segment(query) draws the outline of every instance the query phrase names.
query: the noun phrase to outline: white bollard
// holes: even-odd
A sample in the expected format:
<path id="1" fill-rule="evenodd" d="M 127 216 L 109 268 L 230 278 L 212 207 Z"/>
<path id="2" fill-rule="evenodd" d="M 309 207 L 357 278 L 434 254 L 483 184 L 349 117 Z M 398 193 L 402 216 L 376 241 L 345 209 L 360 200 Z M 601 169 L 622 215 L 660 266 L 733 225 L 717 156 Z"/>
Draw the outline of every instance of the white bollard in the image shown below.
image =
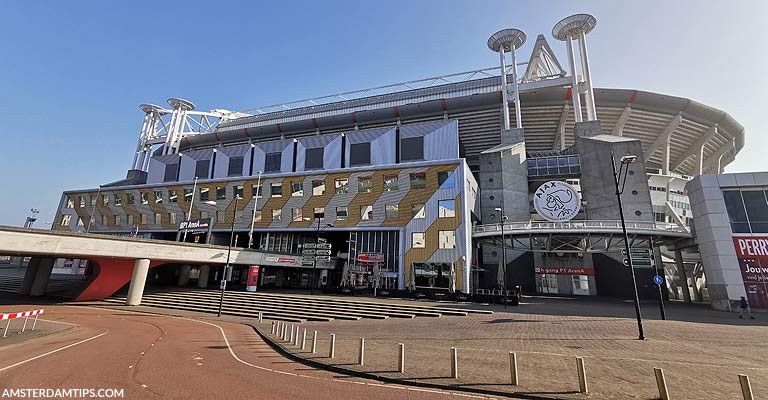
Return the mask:
<path id="1" fill-rule="evenodd" d="M 26 316 L 24 322 L 23 327 L 20 333 L 26 332 L 25 331 L 27 324 L 28 320 L 28 316 Z"/>
<path id="2" fill-rule="evenodd" d="M 301 349 L 302 351 L 305 350 L 306 346 L 306 341 L 307 329 L 305 328 L 304 327 L 303 331 L 301 343 Z"/>
<path id="3" fill-rule="evenodd" d="M 360 339 L 359 346 L 359 353 L 358 362 L 360 366 L 364 365 L 365 342 L 365 338 L 361 337 Z"/>
<path id="4" fill-rule="evenodd" d="M 272 321 L 271 328 L 271 334 L 274 335 L 275 333 L 276 326 L 276 322 L 274 321 Z"/>
<path id="5" fill-rule="evenodd" d="M 751 386 L 748 375 L 739 374 L 738 376 L 743 398 L 745 400 L 754 400 Z"/>
<path id="6" fill-rule="evenodd" d="M 315 330 L 313 330 L 312 349 L 312 354 L 314 354 L 316 353 L 317 337 L 317 331 Z"/>
<path id="7" fill-rule="evenodd" d="M 293 344 L 294 346 L 298 346 L 299 344 L 299 337 L 300 327 L 298 326 L 296 326 L 295 332 L 295 336 Z"/>
<path id="8" fill-rule="evenodd" d="M 669 395 L 663 371 L 661 368 L 654 368 L 654 372 L 655 376 L 660 399 L 663 400 L 669 400 Z"/>
<path id="9" fill-rule="evenodd" d="M 284 322 L 283 321 L 282 328 L 282 332 L 281 334 L 282 340 L 286 340 L 286 336 L 287 324 Z"/>
<path id="10" fill-rule="evenodd" d="M 294 339 L 294 326 L 293 323 L 290 327 L 289 339 L 289 343 L 293 343 Z"/>
<path id="11" fill-rule="evenodd" d="M 404 369 L 405 361 L 405 346 L 403 343 L 399 343 L 399 350 L 398 365 L 398 369 L 399 373 L 404 373 L 405 367 Z"/>
<path id="12" fill-rule="evenodd" d="M 451 347 L 451 375 L 453 379 L 458 379 L 458 367 L 457 363 L 458 361 L 457 352 L 457 348 L 453 347 Z"/>
<path id="13" fill-rule="evenodd" d="M 576 357 L 577 365 L 577 370 L 579 382 L 579 389 L 580 393 L 588 393 L 588 389 L 587 380 L 584 361 L 582 357 Z"/>
<path id="14" fill-rule="evenodd" d="M 262 318 L 263 316 L 262 311 L 259 311 L 258 314 L 258 320 L 260 324 L 262 322 Z"/>
<path id="15" fill-rule="evenodd" d="M 515 352 L 509 352 L 510 366 L 511 380 L 511 384 L 514 385 L 519 385 L 518 374 L 517 361 L 516 354 Z"/>
<path id="16" fill-rule="evenodd" d="M 335 358 L 335 341 L 336 337 L 335 334 L 332 333 L 330 336 L 329 354 L 329 358 Z"/>

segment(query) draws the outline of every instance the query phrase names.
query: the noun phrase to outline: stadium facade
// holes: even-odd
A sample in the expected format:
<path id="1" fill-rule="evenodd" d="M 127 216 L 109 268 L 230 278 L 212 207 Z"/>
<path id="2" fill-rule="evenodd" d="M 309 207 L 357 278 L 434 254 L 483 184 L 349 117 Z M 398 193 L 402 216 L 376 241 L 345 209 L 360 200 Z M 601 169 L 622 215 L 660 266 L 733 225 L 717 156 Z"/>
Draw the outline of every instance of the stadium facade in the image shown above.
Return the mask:
<path id="1" fill-rule="evenodd" d="M 702 260 L 691 232 L 692 213 L 685 186 L 695 176 L 722 172 L 744 145 L 744 128 L 725 112 L 685 98 L 631 89 L 593 88 L 585 38 L 597 23 L 590 15 L 578 14 L 557 23 L 551 35 L 565 44 L 568 58 L 561 64 L 544 35 L 538 35 L 528 61 L 517 61 L 517 50 L 527 40 L 524 32 L 514 29 L 501 30 L 488 40 L 489 49 L 498 53 L 501 66 L 235 112 L 225 110 L 199 111 L 187 99 L 169 99 L 166 107 L 143 103 L 144 121 L 127 179 L 86 190 L 65 191 L 52 229 L 227 244 L 234 221 L 234 244 L 276 254 L 274 265 L 262 265 L 262 283 L 279 287 L 346 286 L 431 290 L 468 293 L 495 293 L 519 284 L 528 292 L 580 295 L 626 295 L 632 286 L 625 258 L 610 157 L 636 156 L 625 167 L 624 207 L 641 296 L 650 297 L 659 292 L 650 283 L 654 274 L 665 275 L 671 296 L 709 296 Z M 320 242 L 329 244 L 331 256 L 305 261 Z M 208 224 L 211 229 L 179 231 L 183 221 Z M 540 207 L 535 204 L 542 193 L 552 201 Z M 555 207 L 550 216 L 541 207 Z M 575 204 L 570 215 L 563 210 Z"/>

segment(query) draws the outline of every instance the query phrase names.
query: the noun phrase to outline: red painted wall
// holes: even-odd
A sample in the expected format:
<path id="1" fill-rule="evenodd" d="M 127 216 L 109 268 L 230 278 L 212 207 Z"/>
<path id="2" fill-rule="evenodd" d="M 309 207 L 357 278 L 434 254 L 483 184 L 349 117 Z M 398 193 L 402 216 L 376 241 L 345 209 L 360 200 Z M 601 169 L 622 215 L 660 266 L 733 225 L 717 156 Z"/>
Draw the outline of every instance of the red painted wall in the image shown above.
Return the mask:
<path id="1" fill-rule="evenodd" d="M 84 301 L 101 300 L 110 296 L 130 281 L 132 274 L 135 260 L 131 259 L 99 258 L 89 258 L 89 260 L 97 265 L 94 272 L 95 276 L 88 285 L 78 296 L 74 301 Z M 150 261 L 150 269 L 157 266 L 166 263 L 161 261 Z"/>

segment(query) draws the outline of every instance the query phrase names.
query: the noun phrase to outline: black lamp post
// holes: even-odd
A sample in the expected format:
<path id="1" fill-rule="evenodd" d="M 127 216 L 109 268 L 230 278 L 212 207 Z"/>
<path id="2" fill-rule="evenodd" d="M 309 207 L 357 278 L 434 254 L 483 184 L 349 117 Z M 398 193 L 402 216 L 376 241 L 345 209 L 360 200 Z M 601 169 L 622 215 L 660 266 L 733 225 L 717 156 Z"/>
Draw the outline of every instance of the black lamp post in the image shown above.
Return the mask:
<path id="1" fill-rule="evenodd" d="M 639 340 L 644 340 L 645 338 L 643 331 L 642 319 L 639 302 L 636 279 L 629 245 L 629 241 L 625 222 L 621 198 L 624 188 L 630 164 L 637 160 L 637 156 L 632 155 L 622 156 L 620 160 L 620 167 L 617 173 L 615 162 L 615 157 L 613 151 L 611 151 L 611 163 L 612 167 L 620 217 L 625 245 L 625 249 L 627 256 L 627 263 L 631 273 L 634 297 L 634 304 L 637 322 Z"/>
<path id="2" fill-rule="evenodd" d="M 503 208 L 499 207 L 494 210 L 499 212 L 501 221 L 502 250 L 502 265 L 503 263 L 502 272 L 503 280 L 501 285 L 504 307 L 507 308 L 506 287 L 506 271 L 507 267 L 506 256 L 506 244 L 504 228 L 504 224 L 507 220 L 507 216 L 503 212 Z"/>
<path id="3" fill-rule="evenodd" d="M 231 229 L 230 238 L 228 246 L 226 263 L 220 283 L 220 287 L 221 291 L 220 296 L 220 301 L 218 309 L 217 317 L 221 317 L 226 286 L 227 274 L 230 268 L 230 261 L 231 249 L 233 245 L 234 231 L 237 208 L 238 201 L 241 197 L 238 195 L 235 196 L 235 203 L 233 211 L 233 216 L 230 220 L 231 224 Z M 214 201 L 208 201 L 204 204 L 214 205 L 227 219 L 226 213 L 218 207 L 217 203 Z"/>

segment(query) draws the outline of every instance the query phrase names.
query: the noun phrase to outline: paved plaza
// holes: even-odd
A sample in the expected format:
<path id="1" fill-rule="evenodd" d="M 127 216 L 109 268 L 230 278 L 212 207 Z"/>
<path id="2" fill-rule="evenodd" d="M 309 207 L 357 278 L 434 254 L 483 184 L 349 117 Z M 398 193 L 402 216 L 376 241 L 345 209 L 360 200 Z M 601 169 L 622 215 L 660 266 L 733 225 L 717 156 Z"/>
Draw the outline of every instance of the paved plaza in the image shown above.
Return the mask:
<path id="1" fill-rule="evenodd" d="M 736 314 L 715 311 L 704 305 L 671 304 L 667 306 L 669 320 L 661 322 L 656 302 L 643 304 L 646 341 L 637 341 L 637 328 L 632 303 L 615 300 L 527 297 L 521 307 L 494 307 L 495 314 L 454 317 L 320 322 L 301 324 L 309 331 L 306 351 L 279 340 L 284 349 L 295 355 L 328 365 L 414 382 L 477 389 L 529 398 L 586 398 L 579 390 L 575 357 L 584 357 L 591 399 L 650 399 L 658 397 L 653 368 L 663 368 L 672 398 L 741 398 L 737 374 L 745 374 L 750 377 L 754 393 L 758 398 L 768 394 L 768 331 L 766 314 L 758 314 L 756 320 L 739 320 Z M 510 386 L 509 351 L 517 352 L 520 386 Z M 458 348 L 459 379 L 450 378 L 450 347 Z M 406 345 L 405 374 L 397 373 L 398 342 Z M 358 365 L 359 337 L 365 337 L 365 366 Z M 330 333 L 336 334 L 335 359 L 328 358 Z M 317 353 L 312 355 L 310 341 L 312 329 L 318 331 Z M 270 335 L 269 321 L 258 326 L 261 332 Z"/>

